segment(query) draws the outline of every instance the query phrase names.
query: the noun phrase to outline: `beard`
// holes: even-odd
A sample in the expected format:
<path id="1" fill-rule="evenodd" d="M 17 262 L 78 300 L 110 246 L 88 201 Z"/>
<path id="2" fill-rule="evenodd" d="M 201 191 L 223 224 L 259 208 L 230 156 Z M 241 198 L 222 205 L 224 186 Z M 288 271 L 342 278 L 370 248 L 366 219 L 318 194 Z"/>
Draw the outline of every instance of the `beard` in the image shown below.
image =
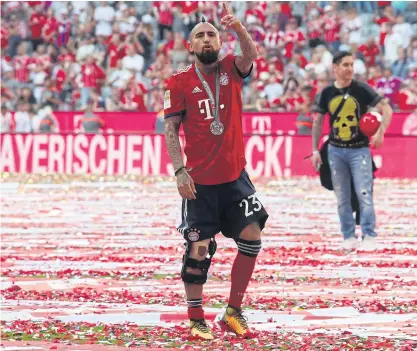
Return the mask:
<path id="1" fill-rule="evenodd" d="M 218 59 L 219 54 L 219 50 L 216 51 L 214 50 L 210 52 L 207 52 L 195 53 L 200 62 L 206 65 L 209 65 L 217 61 Z"/>

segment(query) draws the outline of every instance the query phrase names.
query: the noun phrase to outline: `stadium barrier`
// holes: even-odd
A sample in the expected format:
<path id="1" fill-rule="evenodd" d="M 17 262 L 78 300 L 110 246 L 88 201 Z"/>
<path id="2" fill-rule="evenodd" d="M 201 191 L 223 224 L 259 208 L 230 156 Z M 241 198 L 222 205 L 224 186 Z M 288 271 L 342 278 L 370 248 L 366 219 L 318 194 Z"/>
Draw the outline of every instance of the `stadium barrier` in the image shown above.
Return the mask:
<path id="1" fill-rule="evenodd" d="M 115 112 L 98 112 L 97 114 L 104 120 L 105 124 L 102 132 L 109 133 L 123 133 L 127 134 L 131 133 L 150 134 L 154 133 L 157 115 L 156 113 Z M 297 113 L 243 113 L 243 132 L 246 134 L 269 134 L 296 133 L 296 123 Z M 388 131 L 390 134 L 401 135 L 408 135 L 412 134 L 417 135 L 417 113 L 401 112 L 396 112 L 393 116 L 391 125 Z M 76 133 L 81 131 L 81 126 L 82 112 L 55 112 L 58 124 L 58 131 L 67 133 L 72 132 Z M 325 120 L 323 130 L 325 134 L 329 131 L 329 122 Z"/>

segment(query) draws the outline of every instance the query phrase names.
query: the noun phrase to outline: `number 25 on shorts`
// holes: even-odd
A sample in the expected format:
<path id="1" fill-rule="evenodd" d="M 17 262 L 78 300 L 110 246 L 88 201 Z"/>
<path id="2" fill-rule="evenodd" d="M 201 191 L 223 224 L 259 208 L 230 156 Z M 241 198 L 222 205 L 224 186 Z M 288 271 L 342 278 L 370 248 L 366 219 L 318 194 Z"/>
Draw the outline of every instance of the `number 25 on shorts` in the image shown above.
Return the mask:
<path id="1" fill-rule="evenodd" d="M 248 197 L 248 198 L 241 201 L 239 205 L 241 207 L 245 206 L 245 216 L 247 217 L 251 216 L 254 212 L 258 212 L 262 207 L 262 205 L 255 195 L 254 194 L 249 196 Z M 250 211 L 250 206 L 251 206 L 253 207 L 253 212 L 251 209 Z M 249 204 L 249 202 L 251 199 L 251 204 Z"/>

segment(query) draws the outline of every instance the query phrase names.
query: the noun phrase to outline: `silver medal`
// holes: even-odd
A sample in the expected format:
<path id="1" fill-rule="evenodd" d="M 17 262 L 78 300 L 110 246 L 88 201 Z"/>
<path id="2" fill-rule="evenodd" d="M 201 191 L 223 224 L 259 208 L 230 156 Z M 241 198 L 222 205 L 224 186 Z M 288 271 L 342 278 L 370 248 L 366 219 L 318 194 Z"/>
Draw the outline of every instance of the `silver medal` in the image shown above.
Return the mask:
<path id="1" fill-rule="evenodd" d="M 222 122 L 218 121 L 213 121 L 210 125 L 210 130 L 213 135 L 221 135 L 224 131 L 224 126 Z"/>
<path id="2" fill-rule="evenodd" d="M 210 130 L 212 134 L 218 136 L 224 133 L 224 126 L 222 122 L 220 122 L 219 110 L 220 98 L 220 70 L 217 66 L 216 75 L 216 97 L 214 97 L 209 85 L 202 75 L 197 66 L 195 66 L 195 70 L 199 78 L 203 85 L 203 87 L 207 94 L 209 98 L 211 104 L 214 120 L 210 125 Z"/>

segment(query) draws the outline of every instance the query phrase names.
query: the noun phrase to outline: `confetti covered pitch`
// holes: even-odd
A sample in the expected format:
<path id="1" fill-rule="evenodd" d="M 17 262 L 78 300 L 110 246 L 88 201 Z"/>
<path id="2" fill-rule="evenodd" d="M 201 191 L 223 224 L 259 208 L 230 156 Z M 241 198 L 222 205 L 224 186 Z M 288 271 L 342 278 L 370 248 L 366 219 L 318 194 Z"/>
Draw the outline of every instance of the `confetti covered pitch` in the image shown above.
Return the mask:
<path id="1" fill-rule="evenodd" d="M 259 196 L 271 215 L 263 239 L 264 245 L 245 301 L 249 321 L 257 333 L 254 340 L 241 340 L 217 328 L 218 339 L 210 343 L 193 340 L 188 337 L 183 290 L 179 275 L 183 250 L 182 240 L 175 230 L 180 214 L 180 200 L 173 182 L 166 179 L 143 180 L 132 178 L 107 179 L 28 177 L 9 177 L 2 184 L 2 244 L 1 290 L 2 350 L 104 350 L 141 349 L 152 350 L 160 348 L 214 350 L 415 350 L 417 346 L 417 181 L 399 181 L 377 180 L 375 188 L 380 239 L 377 251 L 372 253 L 358 252 L 344 254 L 337 249 L 341 239 L 338 229 L 334 194 L 321 188 L 317 179 L 298 179 L 274 181 L 255 180 Z M 213 326 L 222 313 L 230 285 L 230 269 L 235 254 L 234 243 L 218 236 L 218 248 L 211 268 L 209 283 L 205 285 L 206 317 Z"/>

